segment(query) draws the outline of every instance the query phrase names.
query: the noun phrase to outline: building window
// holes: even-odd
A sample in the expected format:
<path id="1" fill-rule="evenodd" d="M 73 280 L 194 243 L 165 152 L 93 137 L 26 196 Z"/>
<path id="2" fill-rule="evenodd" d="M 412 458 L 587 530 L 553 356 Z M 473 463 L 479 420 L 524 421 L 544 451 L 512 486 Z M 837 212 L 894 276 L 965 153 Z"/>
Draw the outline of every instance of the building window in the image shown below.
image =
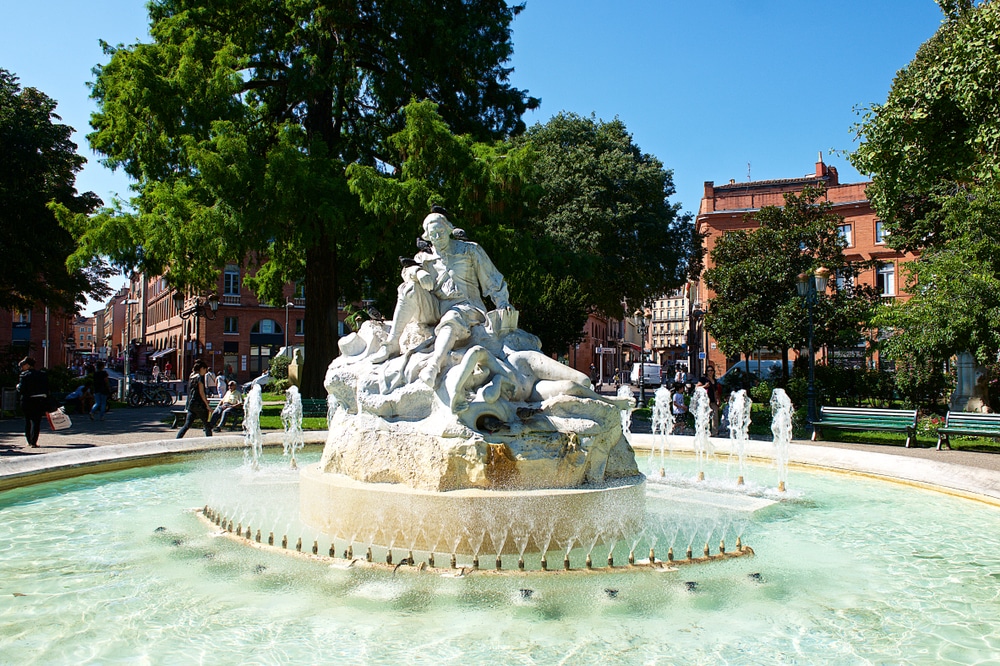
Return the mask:
<path id="1" fill-rule="evenodd" d="M 238 296 L 240 293 L 240 278 L 239 269 L 234 266 L 230 265 L 225 268 L 224 276 L 223 295 Z"/>
<path id="2" fill-rule="evenodd" d="M 846 247 L 853 247 L 852 230 L 852 226 L 849 224 L 842 224 L 837 227 L 839 235 L 844 240 Z"/>
<path id="3" fill-rule="evenodd" d="M 895 296 L 895 267 L 893 263 L 883 263 L 878 265 L 877 274 L 877 280 L 876 284 L 879 294 L 883 296 Z"/>
<path id="4" fill-rule="evenodd" d="M 304 336 L 304 319 L 300 318 L 295 320 L 295 336 Z"/>
<path id="5" fill-rule="evenodd" d="M 224 322 L 224 334 L 238 334 L 238 317 L 225 317 Z"/>
<path id="6" fill-rule="evenodd" d="M 294 296 L 295 299 L 305 299 L 305 286 L 304 281 L 299 281 L 295 283 Z"/>
<path id="7" fill-rule="evenodd" d="M 252 328 L 251 333 L 270 334 L 278 334 L 282 333 L 281 326 L 273 320 L 267 319 L 257 322 Z"/>
<path id="8" fill-rule="evenodd" d="M 837 271 L 835 281 L 837 292 L 854 286 L 854 275 L 846 271 Z"/>
<path id="9" fill-rule="evenodd" d="M 880 220 L 875 220 L 875 244 L 884 244 L 885 240 L 885 237 L 887 234 L 884 229 L 884 223 Z"/>

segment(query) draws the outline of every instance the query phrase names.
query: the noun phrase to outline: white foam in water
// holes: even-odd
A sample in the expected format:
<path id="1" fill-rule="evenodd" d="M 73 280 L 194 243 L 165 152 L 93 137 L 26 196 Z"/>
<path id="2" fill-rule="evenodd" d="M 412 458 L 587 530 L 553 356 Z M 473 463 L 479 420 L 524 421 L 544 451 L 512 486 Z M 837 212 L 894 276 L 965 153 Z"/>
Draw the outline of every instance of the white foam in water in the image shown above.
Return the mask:
<path id="1" fill-rule="evenodd" d="M 303 414 L 301 397 L 297 386 L 292 385 L 286 392 L 286 402 L 281 413 L 281 417 L 284 428 L 283 446 L 285 455 L 291 457 L 291 468 L 297 468 L 296 453 L 304 447 L 304 435 L 302 427 Z"/>
<path id="2" fill-rule="evenodd" d="M 773 391 L 771 399 L 772 421 L 771 427 L 773 436 L 775 465 L 778 471 L 779 487 L 783 487 L 787 480 L 789 455 L 792 436 L 792 420 L 793 408 L 790 399 L 783 389 L 777 388 Z"/>
<path id="3" fill-rule="evenodd" d="M 714 455 L 714 447 L 710 440 L 710 431 L 711 409 L 707 392 L 704 387 L 696 387 L 690 407 L 695 419 L 695 433 L 693 444 L 699 466 L 698 471 L 704 473 L 704 465 L 708 456 Z"/>
<path id="4" fill-rule="evenodd" d="M 654 405 L 652 411 L 652 431 L 659 450 L 659 461 L 661 471 L 665 465 L 664 452 L 666 448 L 672 456 L 672 446 L 670 438 L 674 427 L 675 421 L 672 411 L 672 395 L 670 390 L 662 386 L 654 392 Z"/>
<path id="5" fill-rule="evenodd" d="M 254 384 L 251 389 L 244 403 L 244 418 L 243 422 L 244 440 L 250 464 L 254 470 L 259 469 L 262 456 L 262 444 L 263 438 L 260 426 L 260 417 L 262 409 L 262 391 L 260 385 Z"/>
<path id="6" fill-rule="evenodd" d="M 664 484 L 647 484 L 647 496 L 668 501 L 672 504 L 685 504 L 692 508 L 709 506 L 724 509 L 751 513 L 775 504 L 776 500 L 768 498 L 737 493 L 717 492 L 700 488 L 682 487 Z"/>
<path id="7" fill-rule="evenodd" d="M 631 435 L 631 417 L 632 407 L 621 410 L 621 421 L 623 433 L 629 443 L 632 444 Z M 630 405 L 634 405 L 634 400 L 630 387 L 622 385 L 618 390 L 616 395 L 619 400 L 627 400 Z"/>
<path id="8" fill-rule="evenodd" d="M 732 393 L 729 402 L 729 432 L 732 443 L 731 458 L 734 452 L 738 460 L 738 473 L 740 477 L 746 477 L 746 447 L 749 437 L 749 431 L 751 416 L 752 401 L 745 390 L 741 389 Z"/>

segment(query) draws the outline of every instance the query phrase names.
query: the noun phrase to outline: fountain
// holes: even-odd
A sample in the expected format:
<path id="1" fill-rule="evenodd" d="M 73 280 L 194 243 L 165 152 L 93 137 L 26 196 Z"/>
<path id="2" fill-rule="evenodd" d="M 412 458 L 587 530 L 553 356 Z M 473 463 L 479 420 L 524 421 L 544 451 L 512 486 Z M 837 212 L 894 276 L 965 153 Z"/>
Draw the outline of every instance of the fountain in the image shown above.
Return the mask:
<path id="1" fill-rule="evenodd" d="M 654 392 L 654 405 L 651 417 L 652 432 L 657 441 L 659 453 L 659 471 L 661 477 L 665 475 L 665 448 L 672 456 L 672 450 L 670 437 L 673 433 L 675 422 L 672 406 L 672 395 L 670 390 L 663 385 Z"/>
<path id="2" fill-rule="evenodd" d="M 778 471 L 778 491 L 785 491 L 788 472 L 789 448 L 792 438 L 793 427 L 792 420 L 793 411 L 791 401 L 783 389 L 777 388 L 772 391 L 771 399 L 772 419 L 771 429 L 773 434 L 775 467 Z"/>
<path id="3" fill-rule="evenodd" d="M 737 485 L 743 485 L 746 472 L 746 448 L 749 437 L 749 429 L 751 421 L 751 414 L 752 402 L 744 388 L 731 393 L 729 404 L 729 430 L 730 438 L 733 443 L 730 455 L 730 460 L 735 453 L 738 461 L 738 472 Z"/>
<path id="4" fill-rule="evenodd" d="M 246 458 L 253 470 L 258 470 L 263 452 L 263 438 L 260 426 L 260 417 L 262 410 L 262 390 L 259 384 L 254 384 L 244 402 L 244 419 L 243 423 L 244 441 L 246 452 Z"/>
<path id="5" fill-rule="evenodd" d="M 285 455 L 290 457 L 290 465 L 292 469 L 297 469 L 296 452 L 302 449 L 304 445 L 304 441 L 302 425 L 303 411 L 301 397 L 297 386 L 293 385 L 286 390 L 286 401 L 281 413 L 281 418 L 284 429 L 283 447 Z"/>
<path id="6" fill-rule="evenodd" d="M 424 219 L 420 249 L 413 258 L 401 258 L 403 279 L 391 322 L 366 321 L 358 331 L 339 340 L 341 355 L 331 363 L 325 379 L 332 413 L 326 446 L 320 462 L 301 469 L 301 519 L 327 536 L 345 540 L 386 515 L 393 516 L 400 528 L 371 535 L 366 545 L 392 549 L 400 538 L 413 550 L 430 550 L 446 543 L 453 554 L 472 555 L 476 563 L 486 544 L 495 556 L 534 551 L 544 553 L 554 543 L 566 554 L 585 536 L 596 543 L 617 540 L 641 528 L 644 511 L 644 477 L 639 471 L 627 435 L 631 395 L 607 398 L 593 391 L 589 378 L 541 353 L 538 338 L 518 328 L 518 312 L 509 304 L 506 281 L 480 246 L 467 240 L 442 213 L 433 212 Z M 416 529 L 427 516 L 439 521 L 434 530 Z M 552 517 L 558 517 L 544 537 L 536 531 Z M 532 535 L 527 541 L 508 538 L 511 533 Z"/>
<path id="7" fill-rule="evenodd" d="M 710 430 L 711 410 L 709 398 L 704 387 L 699 386 L 695 389 L 690 406 L 691 413 L 694 415 L 695 423 L 694 448 L 698 465 L 698 480 L 704 480 L 705 463 L 708 457 L 714 454 L 714 448 L 710 439 Z"/>

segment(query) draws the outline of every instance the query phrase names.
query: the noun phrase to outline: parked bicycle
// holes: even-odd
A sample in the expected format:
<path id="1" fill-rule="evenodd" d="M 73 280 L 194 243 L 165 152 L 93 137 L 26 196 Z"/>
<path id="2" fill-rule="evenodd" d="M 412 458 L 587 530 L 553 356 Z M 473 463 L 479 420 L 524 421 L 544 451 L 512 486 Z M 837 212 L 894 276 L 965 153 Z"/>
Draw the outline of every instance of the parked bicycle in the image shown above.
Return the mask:
<path id="1" fill-rule="evenodd" d="M 137 407 L 145 405 L 153 405 L 163 407 L 171 405 L 174 401 L 174 397 L 164 386 L 155 384 L 146 384 L 141 382 L 133 381 L 130 385 L 129 393 L 127 397 L 128 404 L 133 407 Z"/>

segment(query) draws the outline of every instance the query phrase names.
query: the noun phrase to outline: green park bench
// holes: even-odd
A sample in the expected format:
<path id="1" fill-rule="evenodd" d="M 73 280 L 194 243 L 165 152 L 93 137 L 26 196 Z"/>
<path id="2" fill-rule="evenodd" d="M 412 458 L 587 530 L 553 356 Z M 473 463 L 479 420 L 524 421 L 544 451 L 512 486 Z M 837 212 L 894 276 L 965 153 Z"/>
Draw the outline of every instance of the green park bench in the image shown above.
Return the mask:
<path id="1" fill-rule="evenodd" d="M 951 449 L 949 435 L 970 436 L 1000 437 L 1000 414 L 948 411 L 944 426 L 938 428 L 938 436 L 937 449 L 941 450 L 943 445 Z"/>
<path id="2" fill-rule="evenodd" d="M 226 423 L 226 427 L 233 431 L 242 428 L 242 424 L 244 415 L 243 410 L 239 409 L 238 411 L 232 412 L 227 416 Z M 174 409 L 171 412 L 173 418 L 171 428 L 178 428 L 186 420 L 186 409 Z M 210 415 L 218 405 L 222 401 L 218 398 L 209 398 Z"/>
<path id="3" fill-rule="evenodd" d="M 873 431 L 906 432 L 905 447 L 909 448 L 916 435 L 917 409 L 902 410 L 890 409 L 834 407 L 821 406 L 819 420 L 813 422 L 812 440 L 816 441 L 821 435 L 821 429 L 835 429 L 859 431 Z"/>
<path id="4" fill-rule="evenodd" d="M 325 399 L 306 398 L 302 400 L 303 417 L 321 417 L 326 418 L 328 406 Z"/>

